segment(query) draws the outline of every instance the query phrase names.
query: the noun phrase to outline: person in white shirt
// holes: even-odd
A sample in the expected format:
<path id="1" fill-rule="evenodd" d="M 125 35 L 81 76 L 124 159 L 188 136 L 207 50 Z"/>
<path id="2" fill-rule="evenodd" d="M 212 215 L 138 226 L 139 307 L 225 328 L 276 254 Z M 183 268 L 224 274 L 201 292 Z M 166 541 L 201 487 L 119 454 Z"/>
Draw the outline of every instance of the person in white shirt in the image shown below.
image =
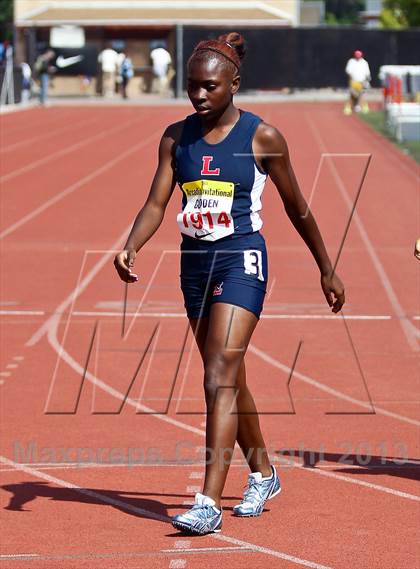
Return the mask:
<path id="1" fill-rule="evenodd" d="M 112 97 L 115 93 L 115 86 L 116 74 L 118 70 L 119 55 L 114 49 L 110 48 L 106 48 L 100 53 L 98 57 L 98 61 L 101 65 L 102 77 L 102 95 L 106 97 Z"/>
<path id="2" fill-rule="evenodd" d="M 22 61 L 21 65 L 22 75 L 22 80 L 21 103 L 26 105 L 30 99 L 31 94 L 32 76 L 32 72 L 30 67 L 28 63 Z"/>
<path id="3" fill-rule="evenodd" d="M 164 47 L 157 47 L 151 51 L 150 56 L 152 61 L 153 73 L 157 83 L 158 92 L 161 94 L 166 91 L 170 80 L 170 70 L 169 68 L 172 61 L 171 55 L 169 53 Z"/>
<path id="4" fill-rule="evenodd" d="M 369 109 L 367 103 L 362 104 L 362 97 L 363 93 L 369 86 L 371 78 L 370 68 L 368 62 L 364 59 L 362 51 L 356 50 L 354 53 L 352 58 L 348 60 L 345 70 L 349 78 L 350 103 L 345 106 L 344 114 L 351 114 L 353 110 L 356 112 L 368 112 Z"/>

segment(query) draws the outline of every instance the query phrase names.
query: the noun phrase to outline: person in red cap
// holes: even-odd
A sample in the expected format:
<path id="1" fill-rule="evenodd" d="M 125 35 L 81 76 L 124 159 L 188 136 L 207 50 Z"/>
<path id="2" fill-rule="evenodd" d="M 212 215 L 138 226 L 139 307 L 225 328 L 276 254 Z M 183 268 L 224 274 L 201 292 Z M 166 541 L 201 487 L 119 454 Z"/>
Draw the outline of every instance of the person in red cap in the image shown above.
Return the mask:
<path id="1" fill-rule="evenodd" d="M 345 70 L 349 78 L 349 89 L 350 99 L 344 110 L 345 114 L 351 114 L 353 111 L 358 112 L 369 112 L 368 103 L 362 103 L 362 96 L 364 92 L 369 86 L 371 75 L 368 62 L 364 59 L 362 50 L 357 50 L 353 53 L 353 57 L 348 60 Z"/>

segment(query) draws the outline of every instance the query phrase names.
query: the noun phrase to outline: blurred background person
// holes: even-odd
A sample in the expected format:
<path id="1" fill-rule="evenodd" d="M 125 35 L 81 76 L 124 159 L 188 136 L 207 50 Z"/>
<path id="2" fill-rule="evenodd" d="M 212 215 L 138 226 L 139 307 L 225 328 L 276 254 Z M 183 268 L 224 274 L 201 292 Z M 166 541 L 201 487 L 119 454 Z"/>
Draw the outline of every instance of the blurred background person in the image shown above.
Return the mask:
<path id="1" fill-rule="evenodd" d="M 22 82 L 21 101 L 23 105 L 29 102 L 31 96 L 32 78 L 32 71 L 28 63 L 22 61 L 21 65 L 22 75 Z"/>
<path id="2" fill-rule="evenodd" d="M 152 63 L 155 87 L 154 88 L 160 95 L 166 92 L 168 88 L 171 76 L 170 71 L 170 67 L 172 60 L 170 53 L 165 49 L 165 45 L 163 43 L 151 50 L 150 56 Z"/>
<path id="3" fill-rule="evenodd" d="M 57 69 L 51 64 L 55 56 L 55 52 L 49 48 L 45 52 L 39 55 L 35 63 L 35 70 L 37 74 L 39 81 L 40 88 L 39 93 L 39 98 L 42 105 L 46 104 L 48 100 L 48 91 L 49 87 L 50 77 Z"/>
<path id="4" fill-rule="evenodd" d="M 113 97 L 115 90 L 115 86 L 118 68 L 119 54 L 115 50 L 110 47 L 107 47 L 99 54 L 98 59 L 100 66 L 102 78 L 102 96 L 109 97 Z"/>
<path id="5" fill-rule="evenodd" d="M 353 57 L 349 59 L 346 65 L 345 71 L 349 78 L 349 91 L 350 99 L 344 110 L 345 114 L 351 114 L 353 111 L 358 112 L 368 112 L 369 108 L 367 103 L 362 101 L 362 97 L 365 90 L 369 88 L 370 84 L 371 76 L 369 65 L 367 61 L 363 56 L 363 52 L 360 50 L 356 50 L 353 55 Z"/>
<path id="6" fill-rule="evenodd" d="M 122 61 L 120 66 L 121 88 L 121 93 L 123 98 L 126 99 L 128 98 L 128 92 L 127 94 L 128 85 L 131 79 L 134 75 L 133 65 L 131 60 L 128 56 L 124 54 L 124 57 Z"/>

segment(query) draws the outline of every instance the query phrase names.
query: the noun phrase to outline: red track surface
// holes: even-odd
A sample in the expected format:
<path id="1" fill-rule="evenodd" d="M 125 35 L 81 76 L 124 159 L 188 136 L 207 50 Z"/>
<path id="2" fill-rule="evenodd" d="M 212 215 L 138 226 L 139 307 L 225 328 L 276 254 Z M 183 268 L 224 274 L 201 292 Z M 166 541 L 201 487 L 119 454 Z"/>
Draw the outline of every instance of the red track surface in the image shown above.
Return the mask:
<path id="1" fill-rule="evenodd" d="M 2 117 L 1 184 L 2 188 L 1 375 L 3 436 L 2 441 L 2 567 L 118 568 L 214 567 L 227 562 L 230 567 L 319 567 L 385 569 L 419 566 L 415 534 L 419 523 L 418 470 L 419 387 L 418 382 L 418 264 L 411 253 L 418 234 L 418 171 L 416 165 L 354 118 L 343 117 L 340 106 L 323 104 L 287 104 L 279 105 L 243 105 L 278 127 L 286 135 L 301 188 L 309 198 L 322 153 L 351 154 L 324 159 L 311 203 L 331 254 L 337 253 L 368 156 L 373 156 L 337 269 L 347 288 L 346 320 L 328 317 L 314 262 L 287 219 L 271 182 L 264 191 L 264 233 L 269 246 L 271 291 L 247 357 L 249 381 L 260 410 L 266 441 L 274 460 L 278 459 L 283 491 L 258 520 L 232 518 L 231 508 L 241 495 L 248 471 L 237 452 L 225 490 L 223 533 L 197 538 L 181 536 L 166 522 L 201 485 L 204 410 L 200 361 L 188 338 L 169 409 L 165 411 L 186 328 L 178 282 L 178 233 L 174 218 L 180 198 L 174 195 L 161 228 L 136 261 L 141 282 L 128 288 L 128 311 L 133 314 L 141 299 L 140 318 L 127 317 L 126 327 L 133 323 L 128 339 L 121 341 L 121 309 L 125 291 L 112 266 L 112 249 L 118 249 L 147 193 L 156 162 L 157 143 L 165 126 L 191 112 L 189 108 L 61 108 L 39 109 Z M 157 323 L 161 322 L 152 357 L 147 355 L 125 405 L 120 413 L 121 400 Z M 78 408 L 73 414 L 95 324 L 99 323 Z M 286 386 L 299 341 L 303 341 L 290 386 L 295 413 Z M 322 452 L 313 460 L 301 450 Z M 160 415 L 143 413 L 154 408 Z"/>

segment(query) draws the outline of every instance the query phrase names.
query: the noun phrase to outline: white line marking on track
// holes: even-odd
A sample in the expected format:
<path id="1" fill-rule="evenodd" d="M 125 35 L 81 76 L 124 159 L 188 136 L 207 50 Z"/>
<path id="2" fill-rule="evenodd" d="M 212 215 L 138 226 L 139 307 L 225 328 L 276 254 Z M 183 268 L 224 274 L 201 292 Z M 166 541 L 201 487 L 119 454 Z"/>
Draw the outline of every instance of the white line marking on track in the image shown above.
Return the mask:
<path id="1" fill-rule="evenodd" d="M 312 472 L 317 471 L 317 474 L 328 477 L 333 478 L 338 480 L 360 485 L 370 489 L 372 489 L 413 501 L 420 502 L 420 498 L 419 496 L 404 492 L 380 485 L 375 484 L 361 480 L 357 480 L 348 476 L 328 471 L 324 469 L 320 470 L 311 468 L 301 468 L 306 472 Z"/>
<path id="2" fill-rule="evenodd" d="M 10 226 L 2 231 L 0 234 L 0 239 L 4 238 L 18 229 L 36 217 L 50 207 L 61 200 L 65 197 L 100 175 L 107 171 L 126 158 L 146 146 L 156 138 L 160 134 L 159 130 L 152 134 L 152 135 L 126 150 L 111 160 L 109 160 L 102 166 L 86 176 L 85 176 L 52 197 Z"/>
<path id="3" fill-rule="evenodd" d="M 91 468 L 141 468 L 145 467 L 158 468 L 158 467 L 169 468 L 179 467 L 184 468 L 189 468 L 192 466 L 191 462 L 169 462 L 131 463 L 126 462 L 116 463 L 32 463 L 18 463 L 25 466 L 29 466 L 40 470 L 69 469 L 78 469 L 85 470 Z M 397 472 L 409 468 L 420 466 L 420 461 L 400 459 L 402 464 L 396 464 L 392 467 L 389 463 L 375 466 L 354 464 L 323 464 L 317 463 L 314 468 L 318 469 L 339 471 L 340 470 L 370 471 L 375 470 L 384 470 L 388 472 L 393 469 Z M 303 463 L 296 461 L 284 456 L 279 457 L 275 455 L 271 455 L 270 460 L 278 465 L 279 469 L 283 470 L 291 468 L 306 468 Z M 243 458 L 239 460 L 231 462 L 230 468 L 237 467 L 247 469 L 248 467 Z M 0 468 L 0 472 L 4 472 L 15 471 L 15 468 Z M 203 466 L 202 462 L 195 462 L 194 465 L 199 467 Z M 203 472 L 200 478 L 205 477 Z"/>
<path id="4" fill-rule="evenodd" d="M 418 341 L 420 337 L 420 332 L 408 318 L 395 292 L 390 280 L 361 219 L 357 211 L 354 211 L 353 217 L 354 223 L 358 230 L 370 258 L 390 303 L 406 337 L 408 343 L 413 351 L 417 352 L 420 349 Z M 344 201 L 350 211 L 352 211 L 353 205 L 352 201 L 341 178 L 333 161 L 329 160 L 328 164 L 333 175 L 337 183 L 337 186 Z M 305 117 L 318 143 L 322 153 L 327 153 L 327 149 L 319 131 L 306 112 Z"/>
<path id="5" fill-rule="evenodd" d="M 47 133 L 33 137 L 5 147 L 0 149 L 0 154 L 5 154 L 32 143 L 34 142 L 38 144 L 42 140 L 49 138 L 67 131 L 80 126 L 85 126 L 92 123 L 97 122 L 97 119 L 90 119 L 88 120 L 84 119 L 76 123 L 62 127 L 53 131 L 48 131 Z"/>
<path id="6" fill-rule="evenodd" d="M 5 457 L 0 456 L 0 462 L 13 467 L 37 478 L 45 480 L 55 485 L 73 490 L 83 495 L 88 496 L 108 504 L 119 507 L 131 512 L 166 523 L 170 522 L 170 518 L 145 509 L 134 506 L 124 501 L 112 498 L 104 494 L 84 488 L 69 482 L 41 472 L 33 468 L 27 467 L 17 463 Z M 285 553 L 271 549 L 259 546 L 255 544 L 234 538 L 226 535 L 214 534 L 209 534 L 209 537 L 256 551 L 271 556 L 287 560 L 306 567 L 310 567 L 314 569 L 332 569 L 329 567 L 318 564 L 308 560 L 289 555 Z"/>
<path id="7" fill-rule="evenodd" d="M 172 559 L 169 564 L 169 568 L 172 569 L 182 569 L 186 567 L 187 565 L 187 561 L 184 559 Z"/>
<path id="8" fill-rule="evenodd" d="M 195 472 L 190 472 L 189 477 L 191 479 L 202 479 L 204 476 L 204 472 L 199 472 L 193 471 Z"/>
<path id="9" fill-rule="evenodd" d="M 210 547 L 190 548 L 186 548 L 182 551 L 185 553 L 195 553 L 214 552 L 225 553 L 229 552 L 252 551 L 251 547 L 245 547 L 241 546 L 237 547 L 233 547 L 226 546 L 228 547 Z M 170 553 L 179 553 L 179 551 L 175 549 L 162 549 L 161 552 Z"/>
<path id="10" fill-rule="evenodd" d="M 39 557 L 39 554 L 31 554 L 33 553 L 27 554 L 22 554 L 4 554 L 0 555 L 0 559 L 20 558 L 25 557 L 23 558 L 34 557 Z"/>
<path id="11" fill-rule="evenodd" d="M 83 140 L 57 151 L 16 170 L 13 171 L 0 177 L 0 182 L 3 183 L 20 175 L 30 171 L 55 159 L 66 155 L 87 145 L 117 132 L 138 122 L 140 119 L 135 120 L 131 119 L 116 127 L 109 128 L 88 138 L 84 138 Z"/>
<path id="12" fill-rule="evenodd" d="M 0 376 L 3 377 L 7 377 L 11 376 L 11 372 L 0 372 Z"/>
<path id="13" fill-rule="evenodd" d="M 293 373 L 293 377 L 298 379 L 339 399 L 341 399 L 363 408 L 370 410 L 372 409 L 370 402 L 361 401 L 333 388 L 330 387 L 306 375 L 294 370 Z M 290 375 L 291 371 L 291 368 L 272 357 L 262 350 L 251 344 L 249 344 L 248 350 L 256 355 L 269 364 L 281 370 L 286 374 Z M 375 405 L 375 409 L 376 413 L 382 415 L 416 426 L 420 426 L 420 421 L 389 411 Z"/>
<path id="14" fill-rule="evenodd" d="M 4 316 L 7 315 L 7 316 L 12 315 L 17 315 L 21 316 L 21 315 L 25 316 L 32 315 L 46 315 L 45 311 L 39 311 L 41 310 L 36 311 L 26 310 L 0 310 L 0 315 Z"/>
<path id="15" fill-rule="evenodd" d="M 185 540 L 176 540 L 174 545 L 176 549 L 186 549 L 190 547 L 191 543 L 191 541 Z M 164 550 L 162 551 L 166 551 L 168 550 Z"/>
<path id="16" fill-rule="evenodd" d="M 342 321 L 337 315 L 323 314 L 262 314 L 260 318 L 267 319 L 296 319 L 329 320 Z M 141 317 L 157 317 L 168 318 L 185 317 L 185 312 L 146 312 L 142 313 L 134 312 L 125 312 L 126 316 Z M 120 317 L 124 314 L 122 312 L 98 311 L 74 311 L 74 316 L 89 316 L 93 317 L 97 316 L 114 317 Z M 393 318 L 389 315 L 347 315 L 344 317 L 348 320 L 375 320 L 390 320 Z"/>
<path id="17" fill-rule="evenodd" d="M 290 319 L 317 320 L 329 320 L 342 322 L 338 315 L 320 314 L 262 314 L 261 319 L 281 319 L 286 320 Z M 144 312 L 140 313 L 127 311 L 124 315 L 136 318 L 186 318 L 185 312 Z M 97 311 L 73 311 L 71 315 L 81 317 L 117 317 L 121 318 L 123 312 Z M 390 315 L 345 315 L 346 320 L 375 321 L 384 321 L 395 320 L 396 318 Z M 37 310 L 0 310 L 0 316 L 4 316 L 17 315 L 21 316 L 34 315 L 45 315 L 47 311 Z M 413 320 L 420 320 L 420 316 L 412 316 Z"/>
<path id="18" fill-rule="evenodd" d="M 16 369 L 18 366 L 18 364 L 7 364 L 6 367 L 6 369 Z"/>
<path id="19" fill-rule="evenodd" d="M 188 493 L 192 493 L 201 492 L 201 488 L 200 486 L 192 485 L 194 486 L 191 485 L 187 486 L 186 490 Z"/>

